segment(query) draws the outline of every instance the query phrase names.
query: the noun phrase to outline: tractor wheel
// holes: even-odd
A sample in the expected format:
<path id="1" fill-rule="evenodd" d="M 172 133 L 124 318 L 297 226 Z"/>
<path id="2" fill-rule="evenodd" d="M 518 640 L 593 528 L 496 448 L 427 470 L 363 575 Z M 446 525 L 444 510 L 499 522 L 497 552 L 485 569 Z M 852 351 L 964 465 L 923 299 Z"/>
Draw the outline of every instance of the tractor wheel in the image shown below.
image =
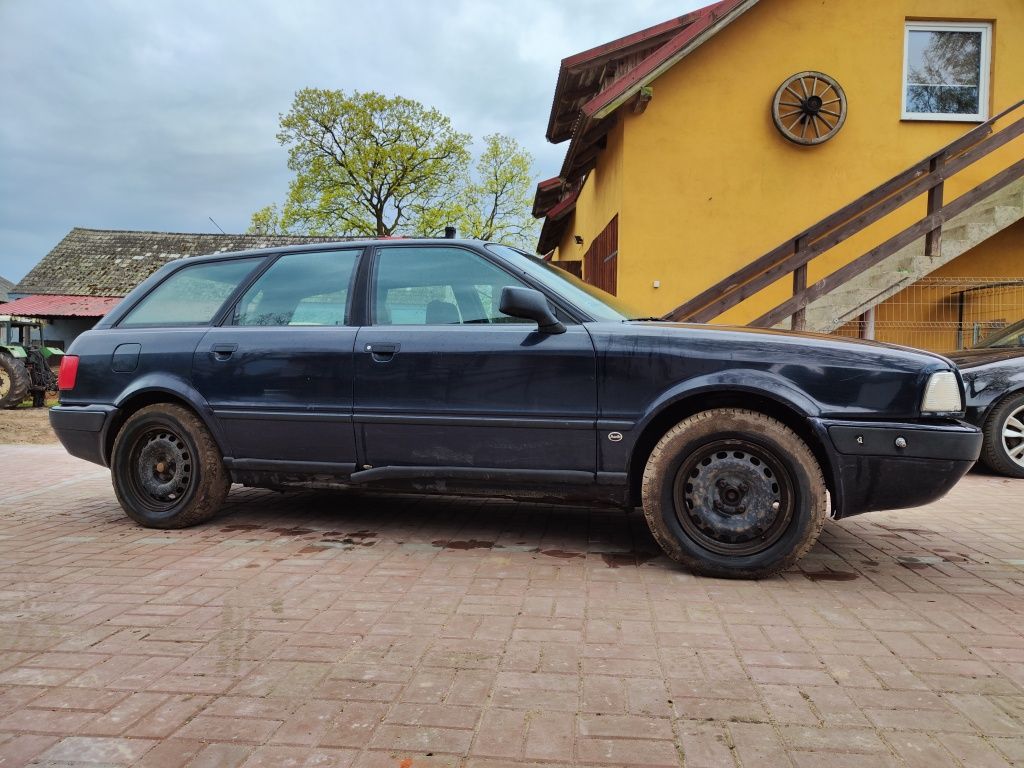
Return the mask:
<path id="1" fill-rule="evenodd" d="M 17 407 L 27 396 L 30 386 L 28 371 L 20 361 L 5 353 L 0 353 L 0 408 L 12 409 Z"/>

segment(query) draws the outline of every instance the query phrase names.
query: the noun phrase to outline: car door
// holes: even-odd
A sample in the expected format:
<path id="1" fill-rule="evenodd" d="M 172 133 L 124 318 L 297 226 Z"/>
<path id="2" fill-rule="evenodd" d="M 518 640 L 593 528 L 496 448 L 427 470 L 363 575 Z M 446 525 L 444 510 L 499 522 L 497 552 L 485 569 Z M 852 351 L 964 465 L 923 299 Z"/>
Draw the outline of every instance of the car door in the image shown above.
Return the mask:
<path id="1" fill-rule="evenodd" d="M 407 466 L 518 470 L 525 473 L 556 470 L 593 473 L 596 469 L 596 357 L 593 344 L 584 326 L 570 322 L 564 334 L 539 333 L 536 323 L 503 315 L 498 309 L 502 287 L 525 284 L 477 251 L 457 245 L 392 245 L 377 247 L 369 287 L 368 324 L 358 331 L 355 356 L 355 420 L 365 468 Z"/>
<path id="2" fill-rule="evenodd" d="M 357 328 L 347 324 L 350 290 L 362 248 L 323 251 L 296 251 L 282 254 L 248 287 L 219 327 L 212 328 L 199 343 L 193 361 L 193 383 L 210 404 L 229 441 L 236 465 L 253 469 L 312 470 L 321 465 L 325 472 L 343 473 L 354 469 L 356 456 L 352 418 L 353 392 L 353 348 Z"/>

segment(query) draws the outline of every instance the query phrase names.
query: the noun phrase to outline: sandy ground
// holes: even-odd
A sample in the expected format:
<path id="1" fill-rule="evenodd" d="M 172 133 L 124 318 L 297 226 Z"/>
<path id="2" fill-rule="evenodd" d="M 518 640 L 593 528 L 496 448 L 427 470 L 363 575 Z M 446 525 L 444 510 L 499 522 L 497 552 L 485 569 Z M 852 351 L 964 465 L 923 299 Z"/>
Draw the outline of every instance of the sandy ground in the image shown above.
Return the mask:
<path id="1" fill-rule="evenodd" d="M 0 444 L 45 444 L 57 442 L 56 437 L 50 427 L 47 408 L 33 408 L 23 407 L 11 410 L 5 409 L 0 409 Z"/>

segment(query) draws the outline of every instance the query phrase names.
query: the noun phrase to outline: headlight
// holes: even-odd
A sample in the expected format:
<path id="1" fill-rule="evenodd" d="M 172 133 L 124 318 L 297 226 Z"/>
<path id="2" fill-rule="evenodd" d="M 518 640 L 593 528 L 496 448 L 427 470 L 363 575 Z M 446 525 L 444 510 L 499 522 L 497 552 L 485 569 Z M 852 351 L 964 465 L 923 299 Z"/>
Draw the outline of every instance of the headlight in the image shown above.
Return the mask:
<path id="1" fill-rule="evenodd" d="M 945 371 L 932 374 L 927 383 L 921 407 L 922 413 L 953 413 L 963 411 L 963 406 L 959 384 L 955 373 L 951 371 Z"/>

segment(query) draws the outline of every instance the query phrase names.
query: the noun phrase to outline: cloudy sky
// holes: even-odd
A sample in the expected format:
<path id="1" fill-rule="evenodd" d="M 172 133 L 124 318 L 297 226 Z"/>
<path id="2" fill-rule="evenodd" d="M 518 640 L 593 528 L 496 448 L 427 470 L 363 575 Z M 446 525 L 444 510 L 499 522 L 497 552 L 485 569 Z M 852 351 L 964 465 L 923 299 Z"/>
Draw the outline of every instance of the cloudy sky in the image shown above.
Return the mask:
<path id="1" fill-rule="evenodd" d="M 305 87 L 379 91 L 414 98 L 447 114 L 458 129 L 479 137 L 495 131 L 513 135 L 532 152 L 538 176 L 557 173 L 566 145 L 549 145 L 543 137 L 560 58 L 701 6 L 702 0 L 378 0 L 0 0 L 0 275 L 16 281 L 72 227 L 199 232 L 215 231 L 210 216 L 227 232 L 244 232 L 255 209 L 284 198 L 289 179 L 285 151 L 275 140 L 279 113 L 286 112 L 296 90 Z"/>

